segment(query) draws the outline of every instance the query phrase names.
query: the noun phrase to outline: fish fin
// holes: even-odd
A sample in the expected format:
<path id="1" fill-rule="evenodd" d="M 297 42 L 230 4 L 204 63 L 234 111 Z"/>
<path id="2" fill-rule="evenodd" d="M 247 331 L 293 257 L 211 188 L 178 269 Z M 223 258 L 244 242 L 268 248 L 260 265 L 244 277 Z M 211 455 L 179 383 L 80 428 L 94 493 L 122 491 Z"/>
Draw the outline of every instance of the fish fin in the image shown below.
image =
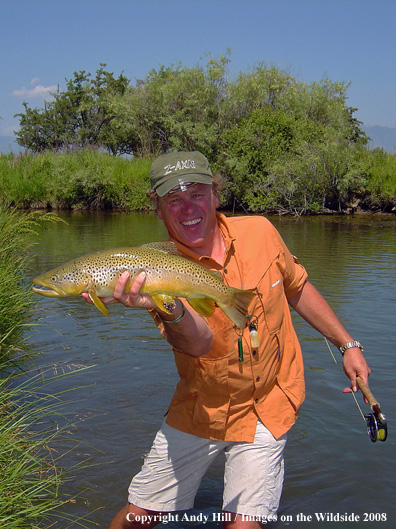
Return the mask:
<path id="1" fill-rule="evenodd" d="M 151 294 L 151 296 L 154 302 L 158 308 L 168 314 L 172 314 L 172 312 L 176 306 L 174 297 L 170 295 L 154 293 L 155 294 Z"/>
<path id="2" fill-rule="evenodd" d="M 90 291 L 92 292 L 88 292 L 88 294 L 91 300 L 96 307 L 107 317 L 109 317 L 109 312 L 106 306 L 99 298 L 96 294 L 97 293 Z"/>
<path id="3" fill-rule="evenodd" d="M 243 290 L 232 288 L 233 292 L 233 302 L 230 304 L 218 304 L 221 309 L 236 326 L 241 329 L 245 328 L 247 323 L 247 318 L 248 308 L 256 292 L 252 290 Z"/>
<path id="4" fill-rule="evenodd" d="M 214 311 L 215 311 L 216 305 L 214 301 L 208 298 L 188 298 L 189 303 L 196 312 L 205 317 L 209 317 L 209 316 L 213 315 Z"/>
<path id="5" fill-rule="evenodd" d="M 180 255 L 180 253 L 177 249 L 176 244 L 171 241 L 157 241 L 159 242 L 154 242 L 143 244 L 142 247 L 153 249 L 164 252 L 164 253 L 168 253 L 176 255 Z"/>

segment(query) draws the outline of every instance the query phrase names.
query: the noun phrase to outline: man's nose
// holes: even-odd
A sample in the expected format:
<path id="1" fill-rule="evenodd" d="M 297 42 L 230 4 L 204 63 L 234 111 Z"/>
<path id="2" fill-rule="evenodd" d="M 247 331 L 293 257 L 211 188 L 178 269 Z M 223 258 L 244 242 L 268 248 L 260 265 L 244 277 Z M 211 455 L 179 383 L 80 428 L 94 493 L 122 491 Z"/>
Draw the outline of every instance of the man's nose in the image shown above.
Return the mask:
<path id="1" fill-rule="evenodd" d="M 193 209 L 193 203 L 190 199 L 186 198 L 183 201 L 182 207 L 182 211 L 185 212 L 191 212 Z"/>

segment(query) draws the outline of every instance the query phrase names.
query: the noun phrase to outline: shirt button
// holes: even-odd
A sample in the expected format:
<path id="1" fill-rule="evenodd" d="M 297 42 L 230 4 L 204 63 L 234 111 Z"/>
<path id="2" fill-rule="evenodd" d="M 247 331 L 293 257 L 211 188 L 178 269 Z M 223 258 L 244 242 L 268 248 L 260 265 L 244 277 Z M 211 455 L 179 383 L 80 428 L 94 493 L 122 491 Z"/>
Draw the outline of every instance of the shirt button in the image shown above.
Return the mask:
<path id="1" fill-rule="evenodd" d="M 260 377 L 258 377 L 260 376 L 256 377 L 256 382 L 259 382 L 260 381 Z"/>
<path id="2" fill-rule="evenodd" d="M 252 352 L 253 356 L 255 356 L 257 352 L 258 351 L 254 350 Z"/>
<path id="3" fill-rule="evenodd" d="M 255 403 L 258 403 L 259 401 L 259 400 L 257 397 L 255 400 Z"/>

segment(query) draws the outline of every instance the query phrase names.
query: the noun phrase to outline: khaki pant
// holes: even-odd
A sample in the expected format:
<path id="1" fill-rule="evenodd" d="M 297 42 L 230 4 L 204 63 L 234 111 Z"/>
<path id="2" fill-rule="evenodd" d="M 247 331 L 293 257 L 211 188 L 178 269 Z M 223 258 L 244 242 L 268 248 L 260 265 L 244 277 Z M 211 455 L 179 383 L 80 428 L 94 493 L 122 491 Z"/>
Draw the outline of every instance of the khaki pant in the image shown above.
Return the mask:
<path id="1" fill-rule="evenodd" d="M 165 512 L 191 509 L 201 480 L 211 463 L 222 451 L 226 457 L 224 478 L 223 510 L 236 513 L 270 519 L 276 515 L 282 490 L 284 472 L 283 451 L 286 441 L 286 435 L 276 440 L 263 424 L 258 420 L 254 443 L 241 442 L 214 441 L 181 432 L 164 423 L 159 431 L 140 471 L 133 479 L 130 485 L 128 501 L 139 507 L 154 511 Z"/>

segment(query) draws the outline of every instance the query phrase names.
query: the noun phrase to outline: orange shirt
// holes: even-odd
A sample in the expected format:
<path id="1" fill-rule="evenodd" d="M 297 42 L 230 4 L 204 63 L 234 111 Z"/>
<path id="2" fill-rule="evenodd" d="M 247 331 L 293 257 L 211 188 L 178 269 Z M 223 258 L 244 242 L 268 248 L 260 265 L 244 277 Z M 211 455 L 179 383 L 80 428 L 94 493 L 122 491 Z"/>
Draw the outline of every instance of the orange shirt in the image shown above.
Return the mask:
<path id="1" fill-rule="evenodd" d="M 307 277 L 306 271 L 290 253 L 277 231 L 265 217 L 238 217 L 228 218 L 218 213 L 218 221 L 226 245 L 226 256 L 224 267 L 209 257 L 204 257 L 174 240 L 182 255 L 199 263 L 206 268 L 221 271 L 227 285 L 243 289 L 253 289 L 257 292 L 249 308 L 249 314 L 257 318 L 260 345 L 254 350 L 250 344 L 249 327 L 239 332 L 219 308 L 206 320 L 213 332 L 214 338 L 209 354 L 196 358 L 174 349 L 175 359 L 180 379 L 170 405 L 166 421 L 170 426 L 185 432 L 209 439 L 253 442 L 258 416 L 276 439 L 288 431 L 294 423 L 305 395 L 302 355 L 298 340 L 293 327 L 287 299 L 295 295 L 302 287 Z M 243 362 L 238 359 L 238 334 L 242 334 Z M 163 324 L 154 316 L 157 325 L 163 330 Z"/>

